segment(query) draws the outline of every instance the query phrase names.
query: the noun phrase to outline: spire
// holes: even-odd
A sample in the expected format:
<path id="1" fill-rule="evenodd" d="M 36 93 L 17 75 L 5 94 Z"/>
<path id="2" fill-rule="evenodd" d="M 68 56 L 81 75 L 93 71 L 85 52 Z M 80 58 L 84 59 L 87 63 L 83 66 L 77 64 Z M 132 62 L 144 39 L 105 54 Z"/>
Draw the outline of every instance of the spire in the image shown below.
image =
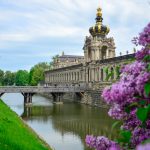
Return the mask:
<path id="1" fill-rule="evenodd" d="M 102 10 L 100 7 L 97 9 L 96 17 L 95 21 L 96 19 L 96 24 L 92 27 L 90 27 L 89 31 L 92 36 L 95 37 L 95 36 L 100 37 L 105 37 L 109 32 L 109 28 L 108 27 L 103 25 L 102 22 L 103 21 L 102 14 Z"/>
<path id="2" fill-rule="evenodd" d="M 97 15 L 96 19 L 96 23 L 101 22 L 102 22 L 103 18 L 102 17 L 102 9 L 99 7 L 97 10 L 97 14 L 95 15 Z"/>

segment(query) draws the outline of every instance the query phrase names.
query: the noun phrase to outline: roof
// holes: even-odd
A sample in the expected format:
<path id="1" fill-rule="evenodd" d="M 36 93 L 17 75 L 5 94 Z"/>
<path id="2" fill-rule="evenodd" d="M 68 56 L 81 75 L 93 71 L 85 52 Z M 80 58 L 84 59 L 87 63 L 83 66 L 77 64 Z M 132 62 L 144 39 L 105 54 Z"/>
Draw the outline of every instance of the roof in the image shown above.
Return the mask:
<path id="1" fill-rule="evenodd" d="M 72 55 L 63 55 L 61 56 L 57 57 L 59 58 L 84 58 L 84 56 Z"/>

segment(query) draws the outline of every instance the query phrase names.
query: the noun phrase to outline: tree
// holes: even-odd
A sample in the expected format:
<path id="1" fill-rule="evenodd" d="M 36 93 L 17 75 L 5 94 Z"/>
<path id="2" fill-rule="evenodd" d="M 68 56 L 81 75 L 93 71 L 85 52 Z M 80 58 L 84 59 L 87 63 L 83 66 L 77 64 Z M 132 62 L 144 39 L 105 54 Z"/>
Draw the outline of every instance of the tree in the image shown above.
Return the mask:
<path id="1" fill-rule="evenodd" d="M 29 76 L 29 84 L 33 86 L 37 85 L 39 82 L 44 80 L 44 72 L 46 69 L 50 69 L 50 65 L 48 63 L 42 62 L 43 63 L 38 63 L 38 64 L 31 68 Z"/>
<path id="2" fill-rule="evenodd" d="M 6 71 L 4 74 L 3 85 L 13 85 L 15 82 L 15 73 L 14 73 L 10 71 Z"/>
<path id="3" fill-rule="evenodd" d="M 29 84 L 29 75 L 28 71 L 24 70 L 19 70 L 18 72 L 17 70 L 15 82 L 17 86 L 25 86 Z"/>
<path id="4" fill-rule="evenodd" d="M 2 86 L 4 81 L 4 71 L 0 69 L 0 86 Z"/>

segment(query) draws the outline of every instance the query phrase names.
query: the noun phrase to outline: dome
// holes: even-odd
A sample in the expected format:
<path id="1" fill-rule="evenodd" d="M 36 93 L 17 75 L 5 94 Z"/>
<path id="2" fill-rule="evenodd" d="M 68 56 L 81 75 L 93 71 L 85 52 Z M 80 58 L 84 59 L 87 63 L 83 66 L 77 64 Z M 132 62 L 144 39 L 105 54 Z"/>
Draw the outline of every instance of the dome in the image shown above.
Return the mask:
<path id="1" fill-rule="evenodd" d="M 101 8 L 98 8 L 97 11 L 96 23 L 92 28 L 91 26 L 89 30 L 90 34 L 94 37 L 96 36 L 100 37 L 104 37 L 108 34 L 110 30 L 109 27 L 103 25 L 102 23 L 103 19 L 102 16 L 102 12 Z"/>

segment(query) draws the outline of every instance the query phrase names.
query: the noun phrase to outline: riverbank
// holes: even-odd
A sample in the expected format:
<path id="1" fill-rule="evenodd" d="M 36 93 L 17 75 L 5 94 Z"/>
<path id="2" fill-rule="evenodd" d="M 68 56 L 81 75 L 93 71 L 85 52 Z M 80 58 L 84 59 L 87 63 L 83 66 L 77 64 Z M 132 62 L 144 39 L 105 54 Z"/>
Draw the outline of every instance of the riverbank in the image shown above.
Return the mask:
<path id="1" fill-rule="evenodd" d="M 51 148 L 34 133 L 27 125 L 23 123 L 23 121 L 19 118 L 15 112 L 14 112 L 6 105 L 0 100 L 0 150 L 51 150 Z"/>

